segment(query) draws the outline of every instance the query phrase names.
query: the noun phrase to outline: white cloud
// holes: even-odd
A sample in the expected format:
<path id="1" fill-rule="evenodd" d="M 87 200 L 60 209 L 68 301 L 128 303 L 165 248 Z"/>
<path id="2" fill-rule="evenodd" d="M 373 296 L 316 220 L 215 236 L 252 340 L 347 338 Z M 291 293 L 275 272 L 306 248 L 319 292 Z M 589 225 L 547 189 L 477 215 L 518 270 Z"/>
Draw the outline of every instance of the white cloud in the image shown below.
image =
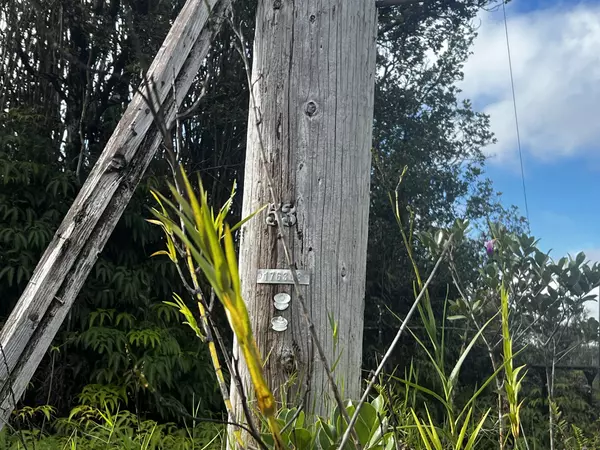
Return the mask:
<path id="1" fill-rule="evenodd" d="M 586 302 L 586 308 L 589 317 L 593 317 L 597 319 L 599 318 L 599 307 L 598 302 L 597 300 L 595 301 L 590 301 Z M 596 299 L 600 293 L 600 288 L 596 288 L 589 294 L 592 295 L 596 295 Z"/>
<path id="2" fill-rule="evenodd" d="M 586 303 L 586 308 L 589 315 L 597 319 L 599 318 L 599 305 L 598 301 L 591 301 Z M 583 250 L 587 258 L 591 263 L 600 262 L 600 248 L 594 248 L 596 249 Z M 600 288 L 596 288 L 590 293 L 596 295 L 598 300 L 600 296 Z"/>
<path id="3" fill-rule="evenodd" d="M 509 6 L 508 25 L 521 139 L 523 150 L 543 161 L 552 161 L 566 156 L 599 154 L 600 138 L 600 13 L 600 5 L 572 4 L 513 15 Z M 494 155 L 493 162 L 513 164 L 518 154 L 503 17 L 500 11 L 481 13 L 482 23 L 473 49 L 474 53 L 466 64 L 464 82 L 460 84 L 465 96 L 472 99 L 478 109 L 482 109 L 491 115 L 492 126 L 499 143 L 486 149 L 487 154 Z"/>

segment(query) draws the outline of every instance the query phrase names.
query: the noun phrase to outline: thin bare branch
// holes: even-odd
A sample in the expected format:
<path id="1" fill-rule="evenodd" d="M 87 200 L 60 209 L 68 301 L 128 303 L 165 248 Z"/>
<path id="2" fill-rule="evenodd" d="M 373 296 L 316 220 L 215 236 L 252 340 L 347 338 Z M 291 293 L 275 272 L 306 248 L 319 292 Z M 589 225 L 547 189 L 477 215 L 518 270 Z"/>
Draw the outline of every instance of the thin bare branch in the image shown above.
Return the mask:
<path id="1" fill-rule="evenodd" d="M 177 119 L 181 121 L 188 119 L 194 116 L 206 94 L 208 85 L 213 71 L 210 65 L 207 68 L 207 73 L 203 84 L 201 90 L 193 104 L 185 111 L 177 115 Z"/>

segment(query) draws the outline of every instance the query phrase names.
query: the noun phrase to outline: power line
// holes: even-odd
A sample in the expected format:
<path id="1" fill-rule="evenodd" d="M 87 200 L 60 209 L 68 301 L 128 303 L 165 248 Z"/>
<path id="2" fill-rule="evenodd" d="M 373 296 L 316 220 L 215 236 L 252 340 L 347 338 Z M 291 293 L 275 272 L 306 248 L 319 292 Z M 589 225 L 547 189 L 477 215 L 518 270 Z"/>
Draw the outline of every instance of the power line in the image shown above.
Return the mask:
<path id="1" fill-rule="evenodd" d="M 521 143 L 518 117 L 516 99 L 512 64 L 512 60 L 509 39 L 506 10 L 505 4 L 505 0 L 502 0 L 503 15 L 507 49 L 511 85 L 515 123 L 518 149 L 520 161 L 520 165 L 522 181 L 522 185 L 528 229 L 529 233 L 531 232 L 530 225 L 530 219 L 528 203 L 525 180 L 523 159 Z"/>

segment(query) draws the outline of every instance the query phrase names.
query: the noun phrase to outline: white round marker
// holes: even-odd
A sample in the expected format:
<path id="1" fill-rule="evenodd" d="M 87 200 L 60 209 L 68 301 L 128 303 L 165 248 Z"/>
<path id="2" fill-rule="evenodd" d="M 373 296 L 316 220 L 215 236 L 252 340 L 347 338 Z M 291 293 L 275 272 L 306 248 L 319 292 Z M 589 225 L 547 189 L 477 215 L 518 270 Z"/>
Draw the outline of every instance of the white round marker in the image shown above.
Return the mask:
<path id="1" fill-rule="evenodd" d="M 284 318 L 280 316 L 277 316 L 272 319 L 271 324 L 272 322 L 272 329 L 275 331 L 281 332 L 286 330 L 287 329 L 288 321 Z"/>
<path id="2" fill-rule="evenodd" d="M 274 296 L 274 305 L 277 310 L 285 310 L 289 307 L 289 303 L 291 299 L 290 295 L 286 293 L 279 293 Z"/>

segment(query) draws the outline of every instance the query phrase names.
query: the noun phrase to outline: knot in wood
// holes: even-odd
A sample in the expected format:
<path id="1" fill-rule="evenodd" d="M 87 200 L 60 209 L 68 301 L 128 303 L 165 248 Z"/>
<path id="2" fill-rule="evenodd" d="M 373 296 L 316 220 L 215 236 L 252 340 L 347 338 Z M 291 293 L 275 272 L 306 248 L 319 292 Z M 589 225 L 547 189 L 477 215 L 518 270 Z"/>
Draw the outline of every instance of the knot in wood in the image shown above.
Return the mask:
<path id="1" fill-rule="evenodd" d="M 312 117 L 316 114 L 318 107 L 318 105 L 313 101 L 309 101 L 306 106 L 306 110 L 305 111 L 307 116 Z"/>
<path id="2" fill-rule="evenodd" d="M 293 373 L 295 368 L 295 358 L 294 354 L 292 350 L 286 347 L 282 351 L 280 358 L 280 360 L 283 370 L 288 374 Z"/>
<path id="3" fill-rule="evenodd" d="M 37 326 L 37 325 L 39 321 L 39 314 L 36 312 L 31 312 L 30 314 L 29 312 L 28 318 L 31 322 L 31 324 L 33 327 Z"/>
<path id="4" fill-rule="evenodd" d="M 276 10 L 280 9 L 282 5 L 282 0 L 274 0 L 273 5 L 273 9 Z"/>
<path id="5" fill-rule="evenodd" d="M 124 155 L 118 153 L 114 155 L 109 164 L 108 170 L 112 172 L 118 172 L 125 168 L 127 164 L 127 161 Z"/>

